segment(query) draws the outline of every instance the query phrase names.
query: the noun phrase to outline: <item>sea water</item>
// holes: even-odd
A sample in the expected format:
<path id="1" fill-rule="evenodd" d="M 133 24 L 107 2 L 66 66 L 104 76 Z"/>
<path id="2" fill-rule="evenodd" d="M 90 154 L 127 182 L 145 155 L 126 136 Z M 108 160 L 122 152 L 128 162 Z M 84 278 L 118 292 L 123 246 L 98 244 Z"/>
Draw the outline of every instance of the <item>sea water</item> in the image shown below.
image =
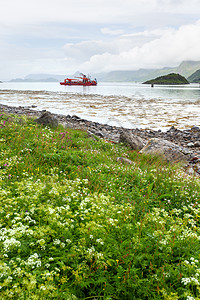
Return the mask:
<path id="1" fill-rule="evenodd" d="M 161 86 L 157 85 L 152 86 L 134 82 L 128 83 L 109 83 L 99 82 L 97 86 L 61 86 L 59 82 L 47 83 L 20 83 L 9 82 L 0 84 L 0 103 L 12 106 L 23 106 L 30 107 L 36 110 L 47 110 L 54 113 L 66 115 L 76 115 L 82 118 L 89 120 L 106 124 L 120 126 L 128 128 L 146 128 L 166 130 L 173 125 L 180 129 L 184 129 L 189 128 L 194 125 L 200 127 L 200 84 L 195 84 L 176 86 Z"/>

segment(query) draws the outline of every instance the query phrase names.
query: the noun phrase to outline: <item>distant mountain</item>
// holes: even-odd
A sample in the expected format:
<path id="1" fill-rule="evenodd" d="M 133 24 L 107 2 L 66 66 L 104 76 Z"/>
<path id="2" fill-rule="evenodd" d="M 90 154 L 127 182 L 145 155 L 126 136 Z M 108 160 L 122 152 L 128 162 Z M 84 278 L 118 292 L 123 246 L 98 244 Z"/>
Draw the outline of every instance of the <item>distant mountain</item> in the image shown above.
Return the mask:
<path id="1" fill-rule="evenodd" d="M 189 84 L 189 83 L 186 78 L 182 76 L 179 74 L 174 73 L 170 73 L 170 74 L 158 77 L 154 79 L 144 82 L 144 84 L 150 84 L 169 85 L 180 85 Z"/>
<path id="2" fill-rule="evenodd" d="M 49 78 L 43 78 L 45 79 L 40 78 L 36 79 L 28 78 L 30 79 L 24 79 L 18 78 L 10 80 L 10 82 L 56 82 L 60 81 L 55 78 L 47 77 Z"/>
<path id="3" fill-rule="evenodd" d="M 187 78 L 192 74 L 199 69 L 200 69 L 200 61 L 183 61 L 176 69 L 176 73 L 178 73 L 182 75 Z"/>
<path id="4" fill-rule="evenodd" d="M 55 81 L 58 81 L 63 78 L 63 75 L 46 74 L 45 74 L 31 74 L 27 75 L 24 79 L 26 81 L 30 80 L 33 81 L 45 81 L 47 80 L 50 81 L 48 80 L 53 81 L 51 80 Z"/>
<path id="5" fill-rule="evenodd" d="M 98 80 L 99 81 L 103 81 L 108 82 L 106 81 L 113 82 L 125 82 L 142 81 L 147 77 L 151 75 L 148 75 L 155 71 L 154 69 L 138 69 L 140 70 L 132 71 L 113 71 L 105 73 L 98 73 L 94 74 L 94 78 L 95 76 Z"/>
<path id="6" fill-rule="evenodd" d="M 96 77 L 98 81 L 103 82 L 143 82 L 157 77 L 166 75 L 170 73 L 177 73 L 187 78 L 196 71 L 200 69 L 200 61 L 183 61 L 179 66 L 175 67 L 167 67 L 160 69 L 142 69 L 131 71 L 121 71 L 123 70 L 107 72 L 97 73 L 91 74 L 92 78 Z M 11 80 L 13 82 L 57 82 L 61 81 L 65 78 L 70 77 L 72 78 L 76 76 L 79 76 L 80 72 L 78 70 L 76 73 L 72 74 L 59 75 L 49 74 L 31 74 L 27 75 L 24 79 L 19 78 Z"/>
<path id="7" fill-rule="evenodd" d="M 24 79 L 19 78 L 13 79 L 12 78 L 11 82 L 58 82 L 64 79 L 65 78 L 71 76 L 75 76 L 73 75 L 63 75 L 45 74 L 30 74 L 26 76 L 25 75 Z"/>
<path id="8" fill-rule="evenodd" d="M 190 83 L 200 83 L 200 69 L 196 71 L 191 75 L 187 78 Z"/>
<path id="9" fill-rule="evenodd" d="M 111 71 L 113 72 L 95 74 L 95 76 L 98 80 L 99 81 L 106 81 L 110 82 L 117 81 L 117 82 L 124 81 L 132 81 L 143 82 L 157 77 L 166 75 L 170 73 L 177 73 L 187 78 L 189 76 L 197 70 L 200 69 L 200 61 L 183 61 L 179 66 L 175 67 L 167 67 L 160 69 L 140 69 L 136 71 Z"/>
<path id="10" fill-rule="evenodd" d="M 63 81 L 65 78 L 70 77 L 68 78 L 73 78 L 80 75 L 80 72 L 78 71 L 73 74 L 57 75 L 59 74 L 44 74 L 46 73 L 38 74 L 30 74 L 26 76 L 22 79 L 23 78 L 18 78 L 10 80 L 10 82 L 58 82 Z"/>

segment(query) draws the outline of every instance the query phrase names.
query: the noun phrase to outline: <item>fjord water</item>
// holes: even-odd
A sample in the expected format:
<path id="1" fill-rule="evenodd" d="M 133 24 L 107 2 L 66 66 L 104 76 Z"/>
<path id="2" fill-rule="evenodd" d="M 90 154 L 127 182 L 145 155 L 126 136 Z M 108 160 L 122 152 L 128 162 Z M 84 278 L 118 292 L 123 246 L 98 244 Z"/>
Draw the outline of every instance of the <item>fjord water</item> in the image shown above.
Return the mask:
<path id="1" fill-rule="evenodd" d="M 76 115 L 85 119 L 102 123 L 130 128 L 146 128 L 166 130 L 173 125 L 180 129 L 184 129 L 189 128 L 194 125 L 200 126 L 200 88 L 199 84 L 194 84 L 179 86 L 161 86 L 155 85 L 153 88 L 149 85 L 145 85 L 138 83 L 107 83 L 99 82 L 97 86 L 90 86 L 86 87 L 80 86 L 62 86 L 58 83 L 18 83 L 9 82 L 0 84 L 0 103 L 12 106 L 27 106 L 36 110 L 41 110 L 45 109 L 54 113 L 66 115 Z"/>

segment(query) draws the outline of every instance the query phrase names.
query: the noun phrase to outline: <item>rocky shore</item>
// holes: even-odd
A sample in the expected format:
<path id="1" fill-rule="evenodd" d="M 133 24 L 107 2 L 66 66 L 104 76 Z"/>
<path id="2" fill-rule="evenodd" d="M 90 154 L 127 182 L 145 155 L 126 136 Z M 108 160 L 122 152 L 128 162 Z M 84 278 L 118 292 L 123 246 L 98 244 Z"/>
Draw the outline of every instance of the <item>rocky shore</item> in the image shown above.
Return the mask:
<path id="1" fill-rule="evenodd" d="M 183 161 L 186 172 L 192 175 L 200 176 L 200 127 L 194 126 L 186 130 L 179 130 L 173 126 L 168 130 L 164 132 L 160 129 L 159 131 L 147 129 L 127 129 L 120 127 L 112 126 L 82 119 L 74 115 L 74 116 L 49 113 L 44 110 L 40 111 L 34 109 L 37 107 L 13 107 L 0 104 L 0 111 L 10 114 L 24 115 L 32 117 L 41 122 L 44 115 L 49 116 L 50 120 L 48 122 L 54 121 L 63 124 L 65 128 L 70 128 L 86 130 L 92 138 L 99 137 L 115 143 L 123 142 L 129 145 L 134 150 L 149 153 L 161 153 L 169 162 L 176 162 Z"/>

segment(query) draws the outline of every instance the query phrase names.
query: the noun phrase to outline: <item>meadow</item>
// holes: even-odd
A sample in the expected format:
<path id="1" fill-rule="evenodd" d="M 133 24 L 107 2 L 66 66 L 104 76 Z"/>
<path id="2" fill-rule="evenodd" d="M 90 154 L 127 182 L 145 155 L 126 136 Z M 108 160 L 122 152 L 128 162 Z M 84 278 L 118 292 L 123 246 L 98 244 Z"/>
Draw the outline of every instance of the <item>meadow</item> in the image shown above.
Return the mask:
<path id="1" fill-rule="evenodd" d="M 56 128 L 49 128 L 36 124 L 34 120 L 25 116 L 7 115 L 1 111 L 0 116 L 0 289 L 1 299 L 40 299 L 97 300 L 101 299 L 112 300 L 156 299 L 173 300 L 179 299 L 188 300 L 200 299 L 200 179 L 186 175 L 179 165 L 169 165 L 159 157 L 141 154 L 128 148 L 122 144 L 116 144 L 95 137 L 91 138 L 85 131 L 66 129 L 60 125 Z M 134 164 L 128 165 L 116 158 L 123 157 L 132 160 Z"/>

